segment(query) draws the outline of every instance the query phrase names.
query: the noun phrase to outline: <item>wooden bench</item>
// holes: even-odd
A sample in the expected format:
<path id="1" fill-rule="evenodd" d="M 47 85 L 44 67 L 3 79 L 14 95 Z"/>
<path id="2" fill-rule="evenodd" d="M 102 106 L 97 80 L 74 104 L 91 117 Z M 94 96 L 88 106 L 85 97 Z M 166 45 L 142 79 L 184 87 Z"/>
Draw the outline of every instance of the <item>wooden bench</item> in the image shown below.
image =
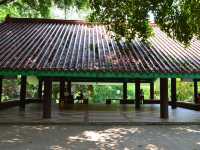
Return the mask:
<path id="1" fill-rule="evenodd" d="M 121 99 L 106 99 L 106 104 L 111 104 L 113 100 L 118 101 L 119 101 L 120 104 L 134 104 L 134 100 L 132 99 L 125 100 Z"/>
<path id="2" fill-rule="evenodd" d="M 74 99 L 75 102 L 75 100 L 78 101 L 79 104 L 88 104 L 88 99 L 78 100 L 80 99 Z M 81 102 L 82 101 L 84 102 Z"/>

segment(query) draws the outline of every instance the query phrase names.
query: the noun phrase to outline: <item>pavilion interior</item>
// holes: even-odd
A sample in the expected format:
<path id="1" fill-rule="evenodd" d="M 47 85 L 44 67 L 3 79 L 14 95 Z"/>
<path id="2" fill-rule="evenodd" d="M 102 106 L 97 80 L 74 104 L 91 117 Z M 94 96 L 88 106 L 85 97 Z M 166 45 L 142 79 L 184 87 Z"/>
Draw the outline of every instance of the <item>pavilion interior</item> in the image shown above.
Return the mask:
<path id="1" fill-rule="evenodd" d="M 176 95 L 176 79 L 170 79 L 160 80 L 160 99 L 154 99 L 154 83 L 155 79 L 141 80 L 136 79 L 131 82 L 122 82 L 115 80 L 109 80 L 109 82 L 105 82 L 105 80 L 98 80 L 98 82 L 94 80 L 77 80 L 69 80 L 66 78 L 57 77 L 51 78 L 38 77 L 38 99 L 30 99 L 26 97 L 27 83 L 27 76 L 21 76 L 20 93 L 20 100 L 15 100 L 1 103 L 0 118 L 5 118 L 1 121 L 2 123 L 9 122 L 41 122 L 43 118 L 51 119 L 51 121 L 61 123 L 59 122 L 71 123 L 114 122 L 118 123 L 145 122 L 155 123 L 156 122 L 196 122 L 200 121 L 199 104 L 195 104 L 196 103 L 195 99 L 196 95 L 194 95 L 194 104 L 188 104 L 183 102 L 177 102 Z M 91 104 L 86 97 L 81 103 L 73 96 L 72 85 L 89 85 L 93 84 L 98 85 L 109 85 L 116 84 L 122 86 L 123 95 L 121 99 L 107 99 L 103 100 L 103 104 Z M 139 93 L 142 83 L 148 84 L 150 88 L 150 98 L 145 100 L 141 105 Z M 127 99 L 127 84 L 130 84 L 135 85 L 135 95 L 136 99 Z M 52 90 L 54 84 L 60 85 L 59 98 L 57 102 L 52 100 Z M 198 88 L 198 80 L 194 80 L 194 93 L 197 94 Z M 169 98 L 169 93 L 163 91 L 168 91 L 168 82 L 171 82 L 171 98 Z M 113 104 L 112 101 L 119 101 L 119 104 Z M 1 78 L 1 90 L 3 85 L 2 84 L 3 78 Z M 168 99 L 172 99 L 169 102 Z M 163 97 L 165 101 L 161 98 Z"/>

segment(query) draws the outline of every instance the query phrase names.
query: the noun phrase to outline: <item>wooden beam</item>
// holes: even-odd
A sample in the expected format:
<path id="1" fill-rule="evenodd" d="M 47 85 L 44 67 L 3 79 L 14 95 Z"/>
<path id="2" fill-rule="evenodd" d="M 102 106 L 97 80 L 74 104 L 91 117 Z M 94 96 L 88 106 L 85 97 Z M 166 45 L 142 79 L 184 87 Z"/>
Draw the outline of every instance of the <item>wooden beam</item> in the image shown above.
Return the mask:
<path id="1" fill-rule="evenodd" d="M 49 78 L 45 78 L 44 81 L 44 89 L 43 104 L 43 118 L 51 118 L 51 107 L 52 91 L 52 80 Z"/>
<path id="2" fill-rule="evenodd" d="M 154 100 L 154 82 L 152 82 L 154 81 L 150 82 L 150 99 L 153 100 Z"/>
<path id="3" fill-rule="evenodd" d="M 3 86 L 3 79 L 0 75 L 0 102 L 2 102 L 2 92 L 3 88 L 2 90 Z"/>
<path id="4" fill-rule="evenodd" d="M 136 80 L 135 83 L 135 107 L 136 109 L 140 109 L 140 80 Z"/>
<path id="5" fill-rule="evenodd" d="M 177 91 L 176 86 L 176 78 L 172 78 L 171 81 L 171 105 L 172 109 L 175 109 L 177 107 L 176 102 L 177 102 L 177 98 L 176 91 Z"/>
<path id="6" fill-rule="evenodd" d="M 197 100 L 198 96 L 198 84 L 197 80 L 194 80 L 194 103 L 197 104 L 198 98 Z"/>
<path id="7" fill-rule="evenodd" d="M 127 101 L 127 96 L 128 98 L 127 93 L 127 82 L 124 82 L 123 85 L 123 101 Z"/>
<path id="8" fill-rule="evenodd" d="M 42 92 L 43 88 L 43 80 L 42 79 L 38 79 L 38 99 L 42 101 L 43 91 Z"/>
<path id="9" fill-rule="evenodd" d="M 162 118 L 167 119 L 168 117 L 168 79 L 166 78 L 161 78 L 160 81 L 160 118 Z"/>
<path id="10" fill-rule="evenodd" d="M 26 84 L 27 80 L 27 77 L 25 76 L 21 76 L 21 81 L 20 96 L 20 100 L 19 105 L 20 111 L 25 111 L 25 105 L 26 101 L 25 103 L 26 95 L 26 86 L 27 82 Z"/>

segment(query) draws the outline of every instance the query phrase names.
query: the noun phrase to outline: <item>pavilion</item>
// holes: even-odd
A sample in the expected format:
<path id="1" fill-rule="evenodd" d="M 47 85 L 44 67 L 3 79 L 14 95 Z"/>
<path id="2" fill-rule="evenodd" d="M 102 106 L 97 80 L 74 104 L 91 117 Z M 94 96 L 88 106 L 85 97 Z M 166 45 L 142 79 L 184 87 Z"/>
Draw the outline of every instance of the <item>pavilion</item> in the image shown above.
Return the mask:
<path id="1" fill-rule="evenodd" d="M 3 23 L 0 24 L 0 95 L 2 92 L 2 82 L 3 78 L 11 76 L 21 76 L 21 80 L 20 101 L 19 106 L 21 110 L 25 111 L 26 97 L 26 84 L 27 76 L 37 76 L 39 80 L 39 88 L 38 86 L 39 99 L 42 99 L 43 107 L 43 118 L 51 118 L 51 103 L 52 81 L 60 81 L 60 102 L 64 102 L 68 104 L 73 103 L 73 99 L 71 95 L 71 82 L 77 81 L 80 82 L 119 82 L 123 83 L 123 100 L 125 104 L 127 100 L 127 83 L 135 83 L 135 107 L 140 110 L 140 83 L 145 82 L 150 83 L 151 99 L 154 99 L 154 80 L 160 77 L 160 118 L 168 118 L 168 79 L 171 78 L 171 102 L 172 108 L 176 108 L 176 78 L 191 78 L 194 82 L 194 93 L 195 101 L 197 101 L 198 88 L 197 82 L 200 77 L 200 41 L 193 39 L 191 45 L 186 48 L 177 41 L 170 38 L 155 25 L 154 28 L 155 35 L 149 39 L 147 43 L 143 42 L 137 37 L 129 43 L 121 41 L 117 42 L 112 38 L 104 26 L 76 20 L 33 19 L 23 18 L 12 18 L 8 16 Z M 64 88 L 67 82 L 67 89 Z M 44 85 L 44 92 L 41 91 Z"/>

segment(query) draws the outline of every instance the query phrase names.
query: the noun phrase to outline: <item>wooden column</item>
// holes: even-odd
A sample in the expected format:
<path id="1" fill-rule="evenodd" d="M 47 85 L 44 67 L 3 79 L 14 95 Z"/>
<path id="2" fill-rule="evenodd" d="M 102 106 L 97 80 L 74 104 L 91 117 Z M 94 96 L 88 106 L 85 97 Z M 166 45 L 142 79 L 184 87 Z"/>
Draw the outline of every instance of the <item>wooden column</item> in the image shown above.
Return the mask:
<path id="1" fill-rule="evenodd" d="M 0 75 L 0 102 L 2 102 L 2 91 L 3 83 L 3 79 Z"/>
<path id="2" fill-rule="evenodd" d="M 127 82 L 124 82 L 123 85 L 123 104 L 125 104 L 127 100 Z"/>
<path id="3" fill-rule="evenodd" d="M 198 84 L 197 80 L 194 80 L 194 103 L 197 104 L 198 90 Z"/>
<path id="4" fill-rule="evenodd" d="M 154 81 L 153 81 L 151 82 L 150 83 L 150 100 L 154 100 Z"/>
<path id="5" fill-rule="evenodd" d="M 43 88 L 43 81 L 40 77 L 38 80 L 38 99 L 42 101 L 43 91 L 42 92 Z"/>
<path id="6" fill-rule="evenodd" d="M 52 80 L 49 78 L 45 78 L 44 81 L 44 89 L 43 104 L 43 118 L 51 118 L 51 107 L 52 91 Z"/>
<path id="7" fill-rule="evenodd" d="M 140 80 L 136 80 L 135 83 L 135 107 L 136 109 L 140 109 Z"/>
<path id="8" fill-rule="evenodd" d="M 25 102 L 26 96 L 26 85 L 27 77 L 25 76 L 21 76 L 21 80 L 20 95 L 20 100 L 19 105 L 20 111 L 25 111 L 25 106 L 26 100 Z"/>
<path id="9" fill-rule="evenodd" d="M 71 95 L 72 94 L 71 89 L 71 81 L 68 81 L 67 86 L 67 91 L 68 95 Z"/>
<path id="10" fill-rule="evenodd" d="M 67 86 L 67 103 L 72 104 L 74 104 L 73 99 L 72 93 L 71 90 L 71 81 L 68 81 Z"/>
<path id="11" fill-rule="evenodd" d="M 171 105 L 172 109 L 175 109 L 177 107 L 176 104 L 177 100 L 176 91 L 176 78 L 172 78 L 171 81 Z"/>
<path id="12" fill-rule="evenodd" d="M 162 118 L 167 119 L 168 117 L 168 79 L 166 78 L 161 78 L 160 81 L 160 118 Z"/>
<path id="13" fill-rule="evenodd" d="M 63 103 L 65 99 L 65 79 L 61 79 L 60 82 L 60 98 L 59 103 L 60 105 L 62 101 Z"/>

